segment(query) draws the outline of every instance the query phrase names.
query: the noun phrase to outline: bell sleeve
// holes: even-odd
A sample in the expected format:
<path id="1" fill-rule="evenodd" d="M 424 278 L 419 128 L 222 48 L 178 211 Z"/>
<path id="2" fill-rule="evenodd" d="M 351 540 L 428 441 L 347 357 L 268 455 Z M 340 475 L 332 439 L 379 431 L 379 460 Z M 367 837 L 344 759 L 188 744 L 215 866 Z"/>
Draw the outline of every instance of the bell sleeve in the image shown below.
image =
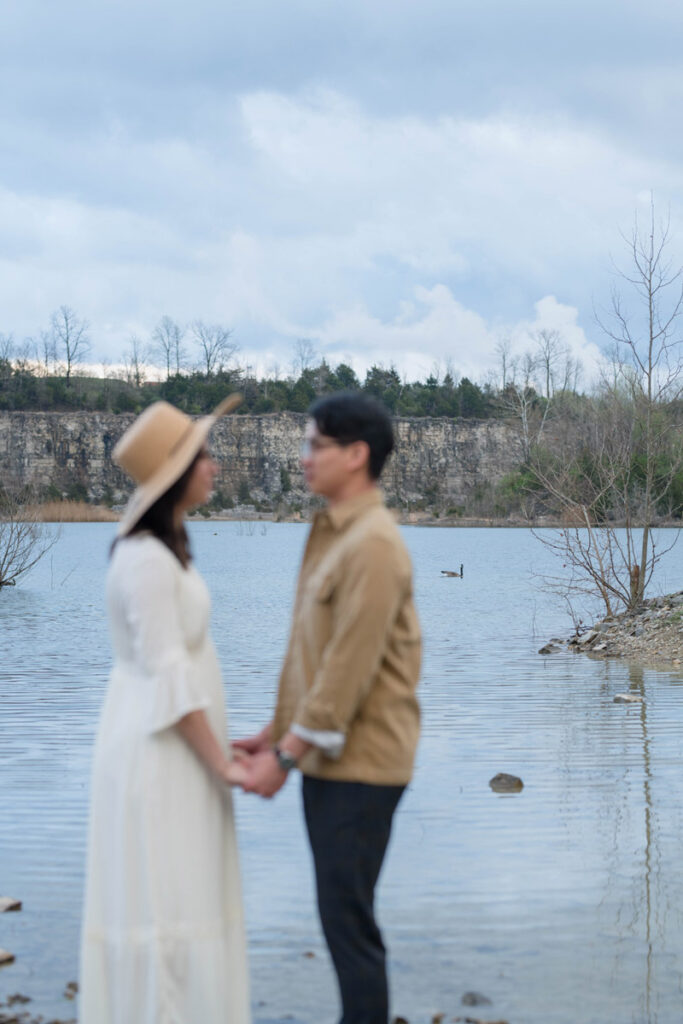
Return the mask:
<path id="1" fill-rule="evenodd" d="M 175 561 L 175 557 L 156 541 L 150 541 L 144 552 L 140 551 L 128 574 L 126 617 L 132 641 L 135 664 L 142 677 L 145 726 L 151 734 L 170 728 L 191 711 L 208 709 L 210 703 L 192 666 L 184 638 L 179 603 L 179 573 L 184 571 Z"/>

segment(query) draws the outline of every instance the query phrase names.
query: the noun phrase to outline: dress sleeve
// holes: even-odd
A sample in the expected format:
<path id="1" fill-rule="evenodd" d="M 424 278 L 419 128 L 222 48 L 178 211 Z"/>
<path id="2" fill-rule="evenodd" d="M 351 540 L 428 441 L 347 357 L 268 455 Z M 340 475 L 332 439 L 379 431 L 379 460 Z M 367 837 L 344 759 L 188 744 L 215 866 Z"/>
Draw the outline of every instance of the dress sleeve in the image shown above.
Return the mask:
<path id="1" fill-rule="evenodd" d="M 210 703 L 192 666 L 184 638 L 179 601 L 180 580 L 178 573 L 185 571 L 174 563 L 174 556 L 161 547 L 159 542 L 149 542 L 130 559 L 126 583 L 126 618 L 130 631 L 136 667 L 144 678 L 147 687 L 145 722 L 151 734 L 172 726 L 191 711 L 207 709 Z"/>

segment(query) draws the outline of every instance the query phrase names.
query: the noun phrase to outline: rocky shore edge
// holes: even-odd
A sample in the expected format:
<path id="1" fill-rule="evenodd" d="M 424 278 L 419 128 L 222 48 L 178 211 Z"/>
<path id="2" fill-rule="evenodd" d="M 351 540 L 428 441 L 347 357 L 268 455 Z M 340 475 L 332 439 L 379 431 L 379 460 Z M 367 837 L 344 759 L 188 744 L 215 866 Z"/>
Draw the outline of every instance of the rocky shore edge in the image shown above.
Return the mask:
<path id="1" fill-rule="evenodd" d="M 683 657 L 683 590 L 666 595 L 645 599 L 638 609 L 600 620 L 588 629 L 580 629 L 567 639 L 554 638 L 538 651 L 543 655 L 549 655 L 564 650 L 586 654 L 595 658 L 623 658 L 654 666 L 679 668 Z"/>
<path id="2" fill-rule="evenodd" d="M 77 1024 L 76 1018 L 72 1018 L 68 1020 L 54 1019 L 47 1019 L 40 1015 L 34 1017 L 27 1011 L 20 1009 L 4 1009 L 6 1004 L 0 1004 L 0 1024 Z M 438 1012 L 423 1018 L 424 1024 L 428 1021 L 432 1024 L 442 1024 L 462 1022 L 462 1024 L 510 1024 L 507 1020 L 497 1018 L 493 1020 L 489 1018 L 485 1019 L 468 1015 L 463 1016 L 459 1015 L 453 1016 Z M 490 1004 L 490 1000 L 475 993 L 466 993 L 461 1002 L 466 1006 L 475 1005 L 482 1003 Z M 27 997 L 18 994 L 8 998 L 9 1007 L 22 1006 L 31 1000 Z M 405 1017 L 397 1016 L 392 1019 L 392 1024 L 411 1024 Z M 281 1024 L 285 1024 L 293 1018 L 289 1015 L 280 1018 Z"/>

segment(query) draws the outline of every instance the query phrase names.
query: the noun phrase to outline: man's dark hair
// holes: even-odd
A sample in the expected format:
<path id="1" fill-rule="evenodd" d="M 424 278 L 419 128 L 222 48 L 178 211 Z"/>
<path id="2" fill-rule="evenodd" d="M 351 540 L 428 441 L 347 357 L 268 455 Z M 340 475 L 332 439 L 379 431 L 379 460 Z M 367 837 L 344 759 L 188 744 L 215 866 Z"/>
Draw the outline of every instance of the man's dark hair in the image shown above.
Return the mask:
<path id="1" fill-rule="evenodd" d="M 366 441 L 370 451 L 368 469 L 370 477 L 375 480 L 379 478 L 387 458 L 395 446 L 391 420 L 388 412 L 381 403 L 360 393 L 349 391 L 343 391 L 322 397 L 312 404 L 307 414 L 315 421 L 319 434 L 332 438 L 342 445 L 350 444 L 356 441 Z"/>

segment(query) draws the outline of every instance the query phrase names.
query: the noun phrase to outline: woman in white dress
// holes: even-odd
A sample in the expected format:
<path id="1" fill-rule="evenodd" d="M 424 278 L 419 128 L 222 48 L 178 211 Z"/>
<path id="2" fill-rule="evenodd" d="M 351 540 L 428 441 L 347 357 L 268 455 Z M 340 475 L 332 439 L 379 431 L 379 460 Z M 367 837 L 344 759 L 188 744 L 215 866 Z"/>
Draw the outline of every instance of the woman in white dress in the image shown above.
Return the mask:
<path id="1" fill-rule="evenodd" d="M 188 509 L 207 501 L 217 469 L 205 447 L 208 433 L 216 418 L 238 405 L 240 396 L 231 396 L 209 417 L 194 421 L 167 403 L 155 403 L 139 417 L 117 445 L 113 457 L 139 484 L 121 521 L 107 579 L 107 596 L 114 660 L 94 751 L 86 890 L 81 957 L 80 1024 L 246 1024 L 250 1020 L 247 963 L 240 883 L 230 785 L 244 783 L 244 768 L 230 757 L 220 672 L 209 631 L 210 602 L 206 587 L 192 564 L 183 518 Z"/>

